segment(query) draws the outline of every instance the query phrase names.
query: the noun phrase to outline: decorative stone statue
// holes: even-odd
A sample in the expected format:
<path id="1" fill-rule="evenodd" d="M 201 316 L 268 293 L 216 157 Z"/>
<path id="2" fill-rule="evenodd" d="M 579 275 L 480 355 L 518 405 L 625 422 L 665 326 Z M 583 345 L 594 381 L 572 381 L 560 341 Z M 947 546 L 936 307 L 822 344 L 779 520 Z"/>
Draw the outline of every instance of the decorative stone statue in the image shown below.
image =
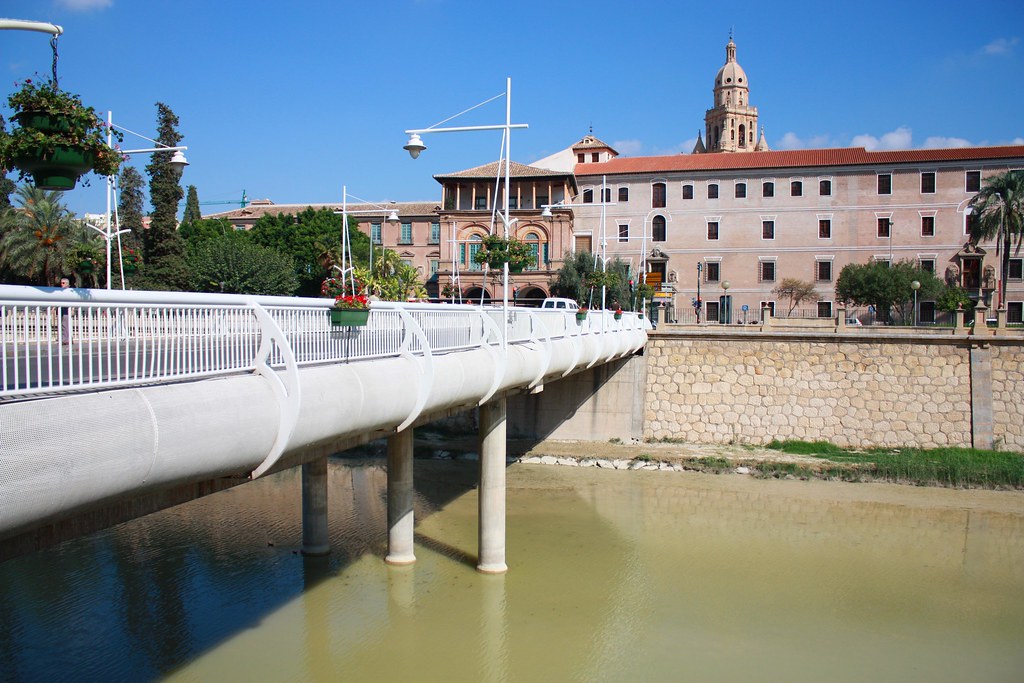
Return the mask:
<path id="1" fill-rule="evenodd" d="M 995 270 L 994 266 L 990 265 L 986 265 L 983 270 L 983 289 L 995 289 L 996 285 Z"/>
<path id="2" fill-rule="evenodd" d="M 668 281 L 672 283 L 677 282 L 678 278 L 677 273 L 677 271 L 673 270 L 669 273 Z"/>
<path id="3" fill-rule="evenodd" d="M 954 286 L 958 285 L 959 275 L 959 269 L 956 264 L 952 264 L 946 268 L 945 275 L 945 281 L 948 286 Z"/>

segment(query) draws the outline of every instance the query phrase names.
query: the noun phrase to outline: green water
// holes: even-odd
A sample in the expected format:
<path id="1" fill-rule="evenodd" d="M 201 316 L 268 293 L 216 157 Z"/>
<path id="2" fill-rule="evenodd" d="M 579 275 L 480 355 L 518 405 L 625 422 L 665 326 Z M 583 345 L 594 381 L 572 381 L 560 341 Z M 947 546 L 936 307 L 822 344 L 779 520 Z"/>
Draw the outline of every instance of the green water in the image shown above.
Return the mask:
<path id="1" fill-rule="evenodd" d="M 386 476 L 380 462 L 331 461 L 330 504 L 333 554 L 325 559 L 304 558 L 296 552 L 301 538 L 299 473 L 286 472 L 53 549 L 0 565 L 0 680 L 351 681 L 1024 681 L 1024 494 L 1013 492 L 959 491 L 870 484 L 754 480 L 746 476 L 513 465 L 508 472 L 507 575 L 489 577 L 475 572 L 476 526 L 475 466 L 469 462 L 417 461 L 417 563 L 401 569 L 385 565 Z"/>

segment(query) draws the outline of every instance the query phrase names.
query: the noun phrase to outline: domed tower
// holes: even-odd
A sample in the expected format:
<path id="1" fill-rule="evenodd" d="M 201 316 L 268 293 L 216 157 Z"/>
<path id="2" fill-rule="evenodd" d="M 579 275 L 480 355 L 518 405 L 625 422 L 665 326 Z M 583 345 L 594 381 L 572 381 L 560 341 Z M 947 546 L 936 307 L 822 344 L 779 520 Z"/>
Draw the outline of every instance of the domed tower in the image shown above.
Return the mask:
<path id="1" fill-rule="evenodd" d="M 736 60 L 736 46 L 731 37 L 726 47 L 727 56 L 726 63 L 720 68 L 716 76 L 714 90 L 714 107 L 706 111 L 705 120 L 705 144 L 707 152 L 730 152 L 753 151 L 759 141 L 757 129 L 758 109 L 749 105 L 749 84 L 746 74 Z"/>

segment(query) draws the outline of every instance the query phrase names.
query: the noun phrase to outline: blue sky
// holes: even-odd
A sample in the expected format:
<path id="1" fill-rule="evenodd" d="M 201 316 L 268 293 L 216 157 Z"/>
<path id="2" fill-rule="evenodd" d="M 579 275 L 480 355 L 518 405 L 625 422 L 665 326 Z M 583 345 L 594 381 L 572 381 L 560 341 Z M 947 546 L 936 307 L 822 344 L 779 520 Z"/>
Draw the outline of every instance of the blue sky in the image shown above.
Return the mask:
<path id="1" fill-rule="evenodd" d="M 178 116 L 191 164 L 181 183 L 196 185 L 202 202 L 265 198 L 281 203 L 341 201 L 342 186 L 364 200 L 438 200 L 441 188 L 432 177 L 498 159 L 500 132 L 426 135 L 427 151 L 414 162 L 403 149 L 406 128 L 425 128 L 502 92 L 512 77 L 512 121 L 531 126 L 512 135 L 512 159 L 528 164 L 568 146 L 593 129 L 594 134 L 629 156 L 689 152 L 702 123 L 730 30 L 735 32 L 738 60 L 748 74 L 752 98 L 772 149 L 861 145 L 874 149 L 1024 143 L 1024 4 L 1018 0 L 986 2 L 978 13 L 962 2 L 737 2 L 719 6 L 659 0 L 570 2 L 525 0 L 507 4 L 462 0 L 380 0 L 376 2 L 291 2 L 178 0 L 4 0 L 0 15 L 62 24 L 58 70 L 61 84 L 99 111 L 113 110 L 114 122 L 153 138 L 157 100 L 168 104 Z M 50 73 L 51 54 L 46 34 L 2 30 L 0 56 L 6 94 L 19 80 Z M 105 210 L 104 184 L 95 178 L 90 186 L 65 193 L 66 203 L 78 213 Z M 500 99 L 446 125 L 503 123 L 504 103 Z M 147 141 L 128 135 L 124 147 L 149 147 Z M 131 162 L 142 170 L 149 155 L 136 155 Z M 209 204 L 204 213 L 232 207 Z"/>

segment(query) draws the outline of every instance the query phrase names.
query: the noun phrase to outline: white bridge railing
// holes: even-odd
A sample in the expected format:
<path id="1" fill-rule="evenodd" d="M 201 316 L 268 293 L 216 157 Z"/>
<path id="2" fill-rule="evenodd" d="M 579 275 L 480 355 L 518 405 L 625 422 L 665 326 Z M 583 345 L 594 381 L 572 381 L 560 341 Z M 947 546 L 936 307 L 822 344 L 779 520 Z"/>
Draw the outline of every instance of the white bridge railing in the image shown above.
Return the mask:
<path id="1" fill-rule="evenodd" d="M 531 308 L 510 308 L 505 322 L 500 308 L 465 305 L 374 303 L 366 327 L 333 327 L 329 319 L 330 299 L 321 299 L 162 292 L 128 292 L 101 290 L 44 288 L 0 285 L 0 399 L 198 379 L 219 375 L 329 363 L 343 363 L 404 355 L 435 355 L 478 348 L 500 349 L 503 344 L 516 344 L 645 329 L 646 321 L 630 312 L 615 320 L 611 311 L 591 311 L 586 320 L 578 323 L 572 313 Z"/>

